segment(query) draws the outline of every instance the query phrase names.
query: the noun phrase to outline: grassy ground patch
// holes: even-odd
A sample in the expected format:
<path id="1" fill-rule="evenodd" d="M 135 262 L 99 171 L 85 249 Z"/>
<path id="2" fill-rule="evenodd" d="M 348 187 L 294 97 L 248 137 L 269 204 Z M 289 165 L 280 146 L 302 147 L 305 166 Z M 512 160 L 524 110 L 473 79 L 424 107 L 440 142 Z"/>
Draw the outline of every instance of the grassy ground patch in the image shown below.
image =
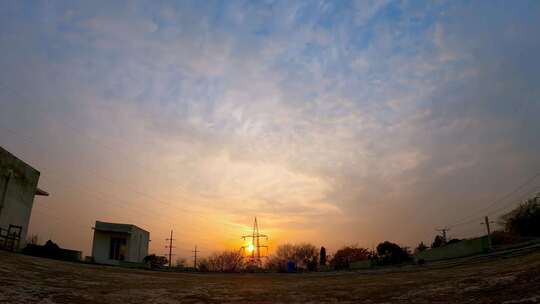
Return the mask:
<path id="1" fill-rule="evenodd" d="M 254 303 L 343 302 L 360 303 L 537 303 L 540 299 L 540 251 L 519 256 L 487 258 L 482 261 L 471 264 L 465 262 L 451 267 L 419 266 L 376 271 L 293 274 L 218 274 L 168 273 L 71 263 L 0 252 L 0 302 L 7 303 L 205 303 L 249 302 Z"/>

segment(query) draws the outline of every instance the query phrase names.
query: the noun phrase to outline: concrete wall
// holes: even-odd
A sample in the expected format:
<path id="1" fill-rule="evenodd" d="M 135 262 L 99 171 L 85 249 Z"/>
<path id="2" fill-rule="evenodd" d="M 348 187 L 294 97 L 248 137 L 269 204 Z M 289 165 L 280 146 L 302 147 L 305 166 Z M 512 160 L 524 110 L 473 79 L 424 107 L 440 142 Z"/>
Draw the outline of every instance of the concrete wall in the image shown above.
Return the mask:
<path id="1" fill-rule="evenodd" d="M 126 259 L 126 261 L 133 262 L 142 262 L 144 258 L 148 255 L 149 235 L 147 231 L 133 227 L 131 237 L 128 241 L 128 245 L 129 259 Z"/>
<path id="2" fill-rule="evenodd" d="M 28 229 L 32 207 L 40 174 L 41 173 L 20 160 L 7 151 L 0 147 L 0 228 L 7 229 L 10 224 L 20 226 L 22 226 L 21 241 L 18 248 L 24 247 Z"/>
<path id="3" fill-rule="evenodd" d="M 487 237 L 476 238 L 476 239 L 465 240 L 438 248 L 431 249 L 421 252 L 415 254 L 415 259 L 417 260 L 422 259 L 426 261 L 432 261 L 448 259 L 469 256 L 484 253 L 488 251 L 488 241 Z"/>
<path id="4" fill-rule="evenodd" d="M 115 237 L 120 238 L 126 238 L 127 251 L 125 257 L 125 262 L 142 263 L 144 258 L 148 255 L 149 233 L 132 225 L 123 225 L 127 232 L 119 232 L 94 230 L 94 235 L 92 249 L 92 255 L 96 263 L 115 265 L 119 265 L 123 263 L 121 261 L 109 259 L 111 238 Z M 114 229 L 113 225 L 110 229 Z M 102 224 L 100 227 L 104 227 Z"/>
<path id="5" fill-rule="evenodd" d="M 92 246 L 92 255 L 96 263 L 114 265 L 119 265 L 119 261 L 109 259 L 110 247 L 111 237 L 122 237 L 129 238 L 129 235 L 118 233 L 105 232 L 94 230 L 94 236 Z"/>

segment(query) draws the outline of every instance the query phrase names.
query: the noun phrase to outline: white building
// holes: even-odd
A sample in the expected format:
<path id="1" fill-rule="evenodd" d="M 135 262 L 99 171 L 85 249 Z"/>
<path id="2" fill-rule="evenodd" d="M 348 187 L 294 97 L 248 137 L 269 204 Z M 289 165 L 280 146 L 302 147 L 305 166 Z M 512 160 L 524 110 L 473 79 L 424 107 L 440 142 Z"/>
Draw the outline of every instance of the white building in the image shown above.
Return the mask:
<path id="1" fill-rule="evenodd" d="M 12 250 L 16 250 L 24 247 L 34 200 L 35 195 L 43 195 L 47 197 L 48 193 L 37 188 L 40 172 L 16 157 L 4 149 L 0 147 L 0 247 Z"/>
<path id="2" fill-rule="evenodd" d="M 114 265 L 119 265 L 123 262 L 142 263 L 144 258 L 148 255 L 149 236 L 148 232 L 134 225 L 128 224 L 122 224 L 97 221 L 94 228 L 94 235 L 92 249 L 92 254 L 93 258 L 96 263 Z"/>

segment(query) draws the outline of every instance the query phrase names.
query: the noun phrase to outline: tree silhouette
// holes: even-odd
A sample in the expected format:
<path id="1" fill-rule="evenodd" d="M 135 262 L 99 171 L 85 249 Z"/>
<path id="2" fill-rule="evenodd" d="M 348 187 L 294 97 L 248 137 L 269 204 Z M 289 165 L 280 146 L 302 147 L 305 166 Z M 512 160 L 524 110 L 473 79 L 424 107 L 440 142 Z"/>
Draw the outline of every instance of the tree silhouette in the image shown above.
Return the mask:
<path id="1" fill-rule="evenodd" d="M 370 256 L 369 250 L 359 247 L 347 246 L 338 250 L 334 255 L 331 262 L 332 266 L 337 270 L 342 269 L 349 269 L 350 263 L 367 260 Z"/>
<path id="2" fill-rule="evenodd" d="M 325 247 L 321 247 L 320 249 L 320 253 L 319 262 L 321 266 L 322 266 L 326 265 L 327 259 L 326 255 L 326 251 Z"/>
<path id="3" fill-rule="evenodd" d="M 162 267 L 168 263 L 168 259 L 167 258 L 162 256 L 158 256 L 154 254 L 153 254 L 146 256 L 144 259 L 144 263 L 149 265 L 152 268 L 158 268 Z"/>
<path id="4" fill-rule="evenodd" d="M 445 242 L 443 237 L 439 235 L 436 235 L 433 242 L 431 246 L 431 248 L 436 248 L 441 247 L 445 245 Z"/>
<path id="5" fill-rule="evenodd" d="M 384 265 L 393 264 L 399 264 L 407 261 L 410 259 L 410 255 L 407 249 L 403 248 L 396 244 L 388 241 L 386 241 L 379 244 L 376 249 L 378 257 L 380 263 Z"/>
<path id="6" fill-rule="evenodd" d="M 207 259 L 209 271 L 220 272 L 238 272 L 242 270 L 244 266 L 244 260 L 242 255 L 237 251 L 224 251 L 220 253 L 214 253 Z"/>
<path id="7" fill-rule="evenodd" d="M 421 252 L 426 250 L 429 248 L 422 242 L 420 242 L 417 247 L 416 246 L 415 252 Z"/>
<path id="8" fill-rule="evenodd" d="M 300 244 L 283 244 L 277 247 L 275 254 L 268 260 L 267 268 L 281 272 L 287 272 L 287 265 L 288 262 L 293 262 L 299 270 L 305 269 L 308 270 L 315 270 L 318 262 L 318 257 L 319 255 L 315 246 L 308 243 L 304 243 Z"/>
<path id="9" fill-rule="evenodd" d="M 537 196 L 528 199 L 513 210 L 501 217 L 506 231 L 518 235 L 528 237 L 540 237 L 540 194 L 535 195 Z"/>

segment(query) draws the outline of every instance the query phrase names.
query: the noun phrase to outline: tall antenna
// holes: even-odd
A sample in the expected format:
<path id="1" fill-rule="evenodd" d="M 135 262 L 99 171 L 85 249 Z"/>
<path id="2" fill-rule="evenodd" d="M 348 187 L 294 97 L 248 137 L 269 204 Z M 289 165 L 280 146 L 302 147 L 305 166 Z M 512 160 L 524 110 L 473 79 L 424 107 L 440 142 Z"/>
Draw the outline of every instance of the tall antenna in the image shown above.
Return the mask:
<path id="1" fill-rule="evenodd" d="M 250 235 L 245 235 L 241 237 L 244 240 L 249 239 L 251 240 L 251 244 L 247 246 L 241 246 L 241 250 L 245 252 L 246 250 L 251 253 L 248 257 L 248 263 L 262 268 L 262 262 L 261 258 L 265 258 L 266 256 L 261 255 L 261 248 L 265 248 L 268 254 L 268 245 L 261 245 L 260 238 L 264 238 L 268 241 L 268 236 L 259 232 L 258 222 L 256 217 L 255 217 L 252 234 Z"/>

